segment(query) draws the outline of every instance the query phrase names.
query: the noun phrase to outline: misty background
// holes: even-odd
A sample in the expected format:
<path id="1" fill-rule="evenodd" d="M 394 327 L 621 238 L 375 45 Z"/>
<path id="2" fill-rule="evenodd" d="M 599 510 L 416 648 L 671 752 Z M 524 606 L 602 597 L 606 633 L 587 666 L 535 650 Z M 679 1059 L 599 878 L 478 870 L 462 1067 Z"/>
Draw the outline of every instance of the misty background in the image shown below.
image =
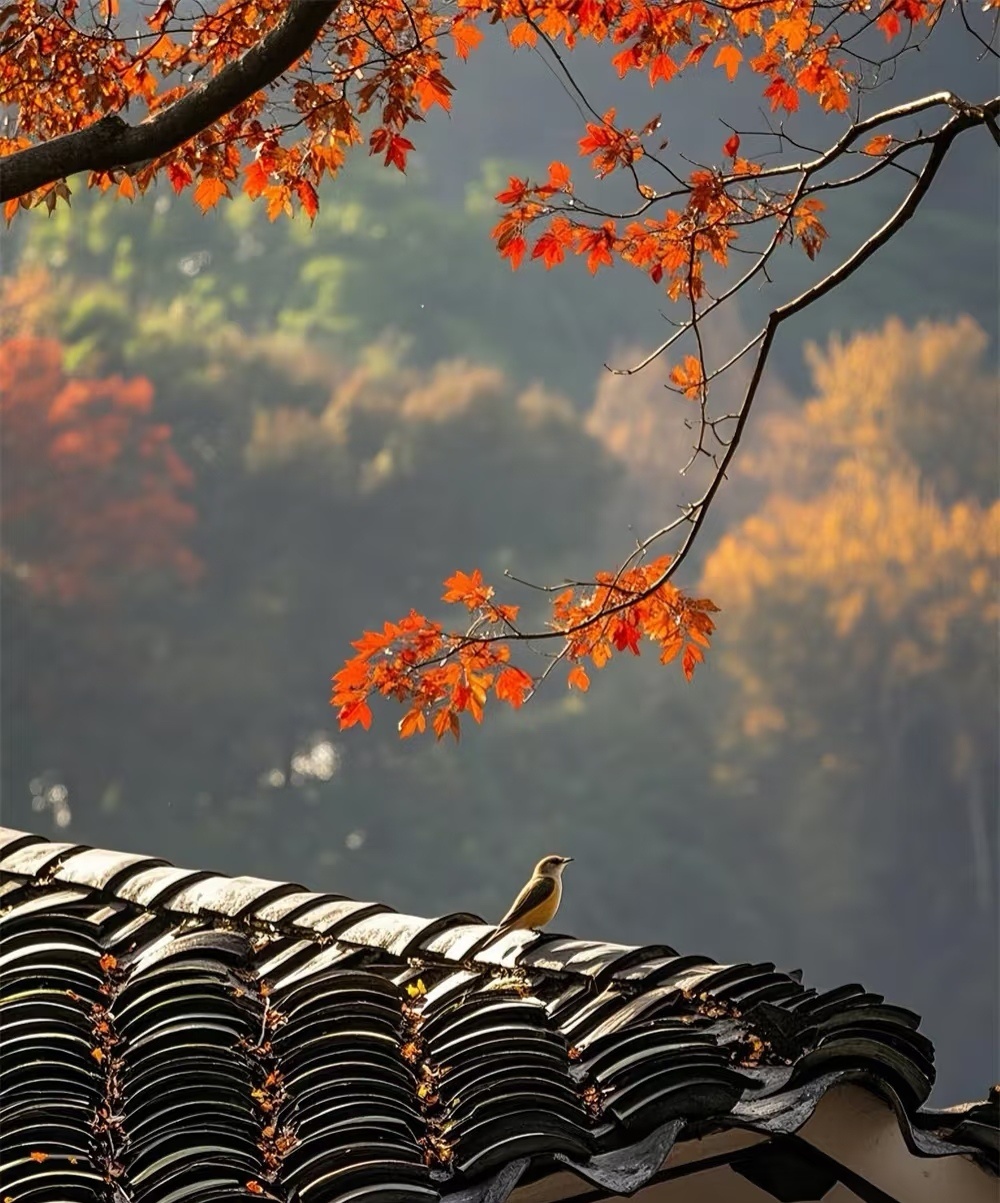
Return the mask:
<path id="1" fill-rule="evenodd" d="M 718 637 L 691 685 L 650 654 L 594 672 L 589 694 L 569 693 L 558 673 L 523 711 L 497 710 L 455 744 L 397 738 L 398 708 L 378 703 L 372 731 L 338 732 L 329 683 L 362 631 L 414 609 L 447 620 L 440 581 L 474 566 L 540 622 L 538 597 L 502 579 L 504 571 L 546 585 L 613 567 L 705 480 L 677 476 L 689 449 L 685 403 L 664 391 L 669 362 L 624 379 L 602 369 L 635 361 L 665 337 L 663 294 L 621 264 L 591 280 L 581 262 L 511 273 L 488 239 L 508 173 L 542 177 L 551 158 L 571 163 L 581 188 L 589 173 L 574 153 L 583 118 L 542 58 L 491 38 L 466 64 L 453 63 L 454 113 L 429 115 L 405 178 L 358 153 L 322 194 L 318 220 L 268 223 L 262 208 L 238 199 L 205 216 L 164 184 L 133 205 L 75 187 L 72 211 L 20 214 L 4 240 L 3 822 L 58 838 L 161 856 L 188 867 L 290 880 L 425 915 L 468 909 L 495 920 L 542 853 L 574 855 L 557 929 L 596 940 L 666 943 L 724 961 L 773 961 L 821 989 L 854 981 L 920 1013 L 938 1054 L 938 1105 L 982 1097 L 997 1076 L 997 179 L 995 149 L 981 130 L 960 138 L 918 216 L 859 275 L 781 330 L 745 450 L 677 584 L 720 605 Z M 573 73 L 595 107 L 638 127 L 659 111 L 672 149 L 712 162 L 729 133 L 718 117 L 764 131 L 758 81 L 704 69 L 651 92 L 643 79 L 617 80 L 603 48 L 573 54 Z M 773 286 L 746 292 L 709 331 L 714 363 L 886 218 L 907 183 L 880 180 L 873 187 L 839 192 L 823 219 L 832 236 L 813 266 L 797 247 L 779 257 Z M 976 101 L 995 81 L 949 10 L 924 53 L 906 57 L 878 104 L 949 87 Z M 825 146 L 841 120 L 801 113 L 796 136 Z M 112 413 L 101 443 L 84 440 L 87 414 Z M 720 383 L 716 408 L 738 399 L 737 376 Z M 52 442 L 54 407 L 72 436 Z"/>

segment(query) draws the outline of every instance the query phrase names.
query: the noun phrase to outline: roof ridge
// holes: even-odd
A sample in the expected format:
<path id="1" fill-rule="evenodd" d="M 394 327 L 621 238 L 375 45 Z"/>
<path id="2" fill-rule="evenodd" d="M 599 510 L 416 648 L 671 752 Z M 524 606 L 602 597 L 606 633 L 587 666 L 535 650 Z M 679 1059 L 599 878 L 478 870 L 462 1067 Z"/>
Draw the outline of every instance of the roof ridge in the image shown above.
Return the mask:
<path id="1" fill-rule="evenodd" d="M 384 903 L 358 900 L 340 894 L 312 891 L 296 882 L 178 867 L 164 858 L 138 853 L 123 853 L 85 844 L 52 840 L 39 834 L 0 826 L 0 873 L 44 884 L 56 883 L 135 906 L 151 914 L 212 921 L 217 926 L 278 933 L 321 943 L 331 942 L 448 967 L 465 964 L 496 973 L 510 972 L 524 964 L 557 976 L 600 977 L 598 960 L 611 962 L 624 976 L 615 975 L 620 989 L 628 991 L 628 968 L 620 962 L 678 958 L 716 972 L 765 967 L 742 964 L 724 965 L 703 954 L 684 957 L 667 945 L 636 945 L 584 939 L 561 933 L 514 930 L 495 940 L 496 926 L 469 912 L 452 912 L 434 918 L 405 914 Z M 765 962 L 768 970 L 801 985 L 800 971 L 784 972 Z"/>

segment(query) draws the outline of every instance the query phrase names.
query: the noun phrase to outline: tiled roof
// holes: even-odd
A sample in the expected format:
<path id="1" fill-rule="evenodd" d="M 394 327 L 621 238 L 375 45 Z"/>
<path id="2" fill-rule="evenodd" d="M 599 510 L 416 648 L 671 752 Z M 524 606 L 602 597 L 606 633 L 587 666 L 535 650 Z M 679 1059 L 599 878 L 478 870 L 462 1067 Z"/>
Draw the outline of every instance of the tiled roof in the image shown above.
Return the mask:
<path id="1" fill-rule="evenodd" d="M 268 1198 L 316 1203 L 432 1203 L 442 1196 L 498 1203 L 517 1185 L 559 1167 L 608 1194 L 630 1193 L 656 1175 L 674 1143 L 717 1129 L 744 1129 L 790 1140 L 832 1085 L 860 1080 L 892 1103 L 910 1151 L 927 1156 L 964 1152 L 994 1166 L 998 1147 L 998 1100 L 945 1113 L 921 1110 L 934 1080 L 933 1051 L 914 1014 L 854 985 L 819 994 L 770 964 L 723 965 L 664 946 L 632 947 L 516 931 L 494 941 L 492 928 L 468 913 L 427 920 L 293 884 L 179 869 L 155 858 L 94 849 L 0 828 L 0 1021 L 2 1025 L 0 1199 L 169 1203 Z"/>

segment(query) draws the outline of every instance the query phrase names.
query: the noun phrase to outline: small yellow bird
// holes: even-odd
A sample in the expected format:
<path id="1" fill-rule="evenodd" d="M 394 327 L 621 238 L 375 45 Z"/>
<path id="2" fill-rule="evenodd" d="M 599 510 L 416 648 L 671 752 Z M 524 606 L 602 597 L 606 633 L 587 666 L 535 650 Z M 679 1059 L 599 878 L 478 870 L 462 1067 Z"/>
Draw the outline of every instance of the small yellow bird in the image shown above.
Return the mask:
<path id="1" fill-rule="evenodd" d="M 515 929 L 539 929 L 552 920 L 559 907 L 562 891 L 562 874 L 565 867 L 574 858 L 557 855 L 548 855 L 540 860 L 535 867 L 531 876 L 497 926 L 496 935 L 501 935 Z"/>

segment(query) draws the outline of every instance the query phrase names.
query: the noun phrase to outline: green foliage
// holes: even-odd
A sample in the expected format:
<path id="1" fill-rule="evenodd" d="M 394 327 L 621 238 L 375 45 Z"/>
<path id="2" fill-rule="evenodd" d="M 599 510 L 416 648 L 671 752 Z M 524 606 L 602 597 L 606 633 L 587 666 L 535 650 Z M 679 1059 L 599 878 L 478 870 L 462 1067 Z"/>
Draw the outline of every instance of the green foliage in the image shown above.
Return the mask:
<path id="1" fill-rule="evenodd" d="M 111 320 L 151 306 L 170 314 L 178 300 L 185 308 L 175 319 L 208 326 L 235 321 L 250 336 L 281 331 L 343 356 L 355 357 L 374 340 L 386 336 L 403 341 L 414 364 L 427 366 L 454 356 L 498 365 L 520 384 L 538 379 L 581 400 L 589 392 L 602 349 L 609 349 L 630 322 L 647 323 L 644 282 L 620 272 L 581 309 L 577 288 L 588 274 L 581 263 L 553 276 L 541 275 L 526 286 L 498 263 L 488 233 L 496 217 L 492 195 L 507 168 L 486 163 L 481 181 L 470 186 L 464 207 L 446 207 L 433 197 L 429 180 L 414 168 L 405 179 L 362 159 L 339 183 L 312 226 L 303 221 L 269 223 L 263 208 L 241 197 L 203 216 L 162 186 L 134 205 L 87 193 L 74 200 L 73 210 L 59 208 L 48 221 L 39 217 L 22 236 L 20 262 L 104 286 L 82 299 L 75 338 L 85 339 L 95 305 L 107 314 L 104 332 L 109 345 L 121 345 L 126 327 Z"/>

